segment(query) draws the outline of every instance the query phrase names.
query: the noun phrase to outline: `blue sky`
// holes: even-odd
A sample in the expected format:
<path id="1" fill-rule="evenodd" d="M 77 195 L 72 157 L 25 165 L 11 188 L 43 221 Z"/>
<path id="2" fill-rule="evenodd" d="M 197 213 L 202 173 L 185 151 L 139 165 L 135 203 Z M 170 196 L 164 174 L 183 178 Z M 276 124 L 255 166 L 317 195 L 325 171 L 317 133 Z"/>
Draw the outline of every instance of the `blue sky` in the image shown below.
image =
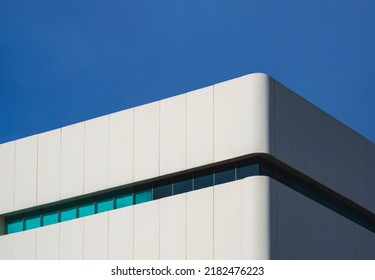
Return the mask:
<path id="1" fill-rule="evenodd" d="M 2 143 L 182 93 L 253 72 L 263 72 L 269 74 L 316 105 L 375 142 L 375 87 L 374 83 L 375 65 L 375 0 L 342 0 L 338 1 L 316 0 L 273 1 L 265 0 L 206 1 L 186 0 L 143 1 L 137 0 L 87 1 L 67 0 L 61 1 L 16 0 L 0 2 L 0 143 Z"/>

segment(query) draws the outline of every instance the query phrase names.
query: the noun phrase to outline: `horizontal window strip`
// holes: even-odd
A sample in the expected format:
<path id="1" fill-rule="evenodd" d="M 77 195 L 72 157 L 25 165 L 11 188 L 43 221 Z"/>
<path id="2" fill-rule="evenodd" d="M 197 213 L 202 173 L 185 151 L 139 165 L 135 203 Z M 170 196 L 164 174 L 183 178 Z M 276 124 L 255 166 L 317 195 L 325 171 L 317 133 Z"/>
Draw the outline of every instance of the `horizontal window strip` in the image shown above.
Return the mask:
<path id="1" fill-rule="evenodd" d="M 257 156 L 232 162 L 204 168 L 197 171 L 190 171 L 144 184 L 127 187 L 119 190 L 106 192 L 102 194 L 78 199 L 72 202 L 58 204 L 52 207 L 41 207 L 37 210 L 33 210 L 6 217 L 5 221 L 6 227 L 6 234 L 9 234 L 58 223 L 74 219 L 146 202 L 217 185 L 253 176 L 265 175 L 272 178 L 292 189 L 330 209 L 375 233 L 375 214 L 364 208 L 297 171 L 276 160 L 261 156 Z"/>

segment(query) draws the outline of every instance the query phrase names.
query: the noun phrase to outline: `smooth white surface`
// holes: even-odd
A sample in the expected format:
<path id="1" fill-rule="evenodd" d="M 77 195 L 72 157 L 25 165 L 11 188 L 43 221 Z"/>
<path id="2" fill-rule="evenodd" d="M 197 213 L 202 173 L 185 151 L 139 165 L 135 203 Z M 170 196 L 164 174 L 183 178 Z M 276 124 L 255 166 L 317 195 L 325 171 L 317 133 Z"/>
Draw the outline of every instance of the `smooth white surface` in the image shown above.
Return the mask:
<path id="1" fill-rule="evenodd" d="M 186 169 L 186 94 L 180 95 L 160 101 L 160 175 L 171 173 Z"/>
<path id="2" fill-rule="evenodd" d="M 256 152 L 270 152 L 269 121 L 269 104 L 271 93 L 273 87 L 271 78 L 264 74 L 254 74 L 245 76 L 214 85 L 214 160 L 218 161 Z"/>
<path id="3" fill-rule="evenodd" d="M 155 102 L 135 108 L 134 117 L 135 117 L 134 130 L 134 181 L 139 181 L 141 180 L 155 177 L 159 175 L 159 153 L 160 149 L 159 142 L 159 116 L 159 102 Z"/>
<path id="4" fill-rule="evenodd" d="M 60 165 L 61 161 L 60 157 L 61 129 L 57 129 L 44 133 L 38 135 L 38 164 L 37 181 L 37 204 L 42 204 L 50 202 L 59 200 L 60 196 Z"/>
<path id="5" fill-rule="evenodd" d="M 60 224 L 56 224 L 43 227 L 36 229 L 36 259 L 43 260 L 50 260 L 59 259 L 60 245 Z"/>
<path id="6" fill-rule="evenodd" d="M 0 237 L 0 260 L 10 260 L 12 259 L 13 243 L 13 235 L 4 235 Z"/>
<path id="7" fill-rule="evenodd" d="M 14 207 L 14 198 L 15 164 L 15 141 L 0 145 L 0 195 L 0 214 L 1 214 L 13 211 Z"/>
<path id="8" fill-rule="evenodd" d="M 18 260 L 34 260 L 36 257 L 36 230 L 30 230 L 23 232 L 19 233 L 15 233 L 13 237 L 13 256 L 12 254 L 13 259 Z"/>
<path id="9" fill-rule="evenodd" d="M 213 259 L 213 237 L 214 233 L 213 228 L 213 223 L 214 215 L 213 211 L 214 207 L 213 192 L 213 188 L 212 187 L 187 193 L 187 259 Z"/>
<path id="10" fill-rule="evenodd" d="M 125 207 L 112 211 L 108 212 L 109 217 L 108 244 L 108 259 L 122 259 L 129 260 L 133 259 L 134 236 L 133 231 L 133 207 Z"/>
<path id="11" fill-rule="evenodd" d="M 133 181 L 133 153 L 134 137 L 133 133 L 134 115 L 134 109 L 130 109 L 108 115 L 109 117 L 109 155 L 108 186 L 118 186 L 129 183 Z"/>
<path id="12" fill-rule="evenodd" d="M 214 86 L 210 86 L 187 93 L 187 134 L 187 168 L 199 166 L 211 163 L 213 162 L 213 90 Z"/>
<path id="13" fill-rule="evenodd" d="M 84 222 L 84 249 L 83 258 L 88 259 L 95 260 L 93 259 L 101 260 L 108 259 L 108 212 L 101 213 L 83 218 Z"/>
<path id="14" fill-rule="evenodd" d="M 160 231 L 159 204 L 159 200 L 149 202 L 145 203 L 134 206 L 134 259 L 147 259 L 152 260 L 160 258 L 160 246 L 159 242 L 160 238 Z"/>
<path id="15" fill-rule="evenodd" d="M 37 189 L 36 190 L 37 176 L 37 136 L 31 136 L 16 141 L 16 154 L 15 177 L 15 204 L 14 206 L 15 210 L 31 207 L 36 205 Z"/>
<path id="16" fill-rule="evenodd" d="M 61 223 L 60 224 L 60 259 L 74 260 L 78 260 L 83 259 L 83 247 L 84 243 L 83 230 L 84 230 L 83 225 L 83 218 L 77 219 Z"/>
<path id="17" fill-rule="evenodd" d="M 61 180 L 60 195 L 61 199 L 77 196 L 83 194 L 84 170 L 84 123 L 79 123 L 74 125 L 63 127 L 61 133 Z"/>
<path id="18" fill-rule="evenodd" d="M 108 143 L 109 133 L 108 129 L 109 115 L 90 120 L 85 122 L 85 162 L 84 193 L 89 193 L 103 189 L 108 188 Z"/>
<path id="19" fill-rule="evenodd" d="M 160 259 L 170 259 L 177 260 L 186 258 L 186 194 L 182 194 L 170 197 L 160 200 Z"/>

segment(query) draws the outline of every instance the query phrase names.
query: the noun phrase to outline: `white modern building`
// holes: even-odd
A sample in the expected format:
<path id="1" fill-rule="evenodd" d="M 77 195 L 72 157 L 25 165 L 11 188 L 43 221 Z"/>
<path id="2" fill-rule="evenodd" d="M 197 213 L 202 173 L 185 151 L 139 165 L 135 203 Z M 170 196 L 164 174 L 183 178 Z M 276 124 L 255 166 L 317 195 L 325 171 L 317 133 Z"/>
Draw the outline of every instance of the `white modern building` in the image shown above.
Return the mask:
<path id="1" fill-rule="evenodd" d="M 371 142 L 285 87 L 265 74 L 252 74 L 166 99 L 0 145 L 0 259 L 375 259 L 375 145 Z"/>

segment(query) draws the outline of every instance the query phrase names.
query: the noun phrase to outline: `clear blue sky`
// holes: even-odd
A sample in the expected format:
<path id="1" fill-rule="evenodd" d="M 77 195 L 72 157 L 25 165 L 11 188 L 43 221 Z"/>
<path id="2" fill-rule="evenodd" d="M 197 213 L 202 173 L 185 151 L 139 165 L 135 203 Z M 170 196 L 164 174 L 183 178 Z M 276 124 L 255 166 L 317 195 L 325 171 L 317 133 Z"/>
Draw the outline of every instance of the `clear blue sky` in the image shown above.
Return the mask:
<path id="1" fill-rule="evenodd" d="M 0 143 L 42 132 L 95 117 L 182 93 L 253 72 L 266 72 L 316 105 L 375 142 L 375 16 L 375 1 L 371 0 L 288 0 L 284 1 L 250 0 L 185 0 L 142 1 L 138 0 L 88 1 L 66 0 L 62 1 L 14 0 L 0 2 Z"/>

